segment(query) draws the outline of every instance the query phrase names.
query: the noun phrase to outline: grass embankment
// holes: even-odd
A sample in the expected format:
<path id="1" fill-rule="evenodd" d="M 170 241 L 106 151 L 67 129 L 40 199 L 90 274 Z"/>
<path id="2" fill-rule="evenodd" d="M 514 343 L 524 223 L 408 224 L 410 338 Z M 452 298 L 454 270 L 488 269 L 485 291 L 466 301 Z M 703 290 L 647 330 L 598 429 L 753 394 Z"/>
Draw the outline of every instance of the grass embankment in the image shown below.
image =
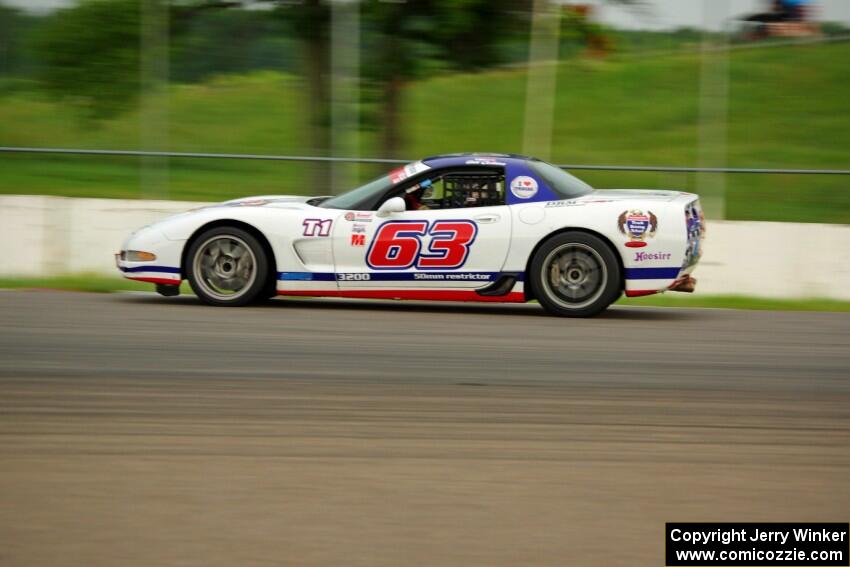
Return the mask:
<path id="1" fill-rule="evenodd" d="M 618 305 L 639 306 L 747 309 L 762 310 L 818 311 L 850 312 L 850 301 L 840 301 L 824 299 L 769 299 L 735 296 L 707 296 L 669 293 L 660 295 L 637 298 L 621 299 Z M 116 277 L 83 274 L 74 276 L 43 278 L 0 278 L 0 289 L 27 289 L 79 291 L 83 292 L 154 291 L 154 285 Z M 193 293 L 187 282 L 182 282 L 181 294 Z"/>
<path id="2" fill-rule="evenodd" d="M 551 160 L 559 163 L 660 164 L 694 165 L 698 164 L 700 56 L 697 52 L 595 61 L 577 60 L 560 63 Z M 730 55 L 728 144 L 726 166 L 847 168 L 850 149 L 850 122 L 846 110 L 846 88 L 850 81 L 850 42 L 734 51 Z M 141 161 L 135 158 L 29 156 L 0 154 L 0 192 L 125 198 L 156 197 L 189 200 L 216 200 L 263 193 L 315 194 L 328 191 L 308 185 L 310 164 L 173 159 Z M 298 79 L 271 72 L 248 76 L 227 76 L 199 85 L 174 85 L 167 94 L 147 101 L 147 106 L 168 105 L 168 128 L 148 144 L 163 150 L 310 155 L 303 108 L 305 91 Z M 408 142 L 402 154 L 413 157 L 456 151 L 521 152 L 527 79 L 522 69 L 434 77 L 406 86 L 404 121 Z M 139 149 L 140 125 L 148 119 L 136 109 L 95 127 L 81 119 L 71 106 L 48 100 L 34 92 L 16 91 L 0 96 L 0 145 Z M 727 219 L 739 219 L 850 223 L 850 180 L 837 176 L 758 176 L 725 175 Z M 659 187 L 706 192 L 695 175 L 684 174 L 603 172 L 579 174 L 598 187 Z M 362 155 L 377 156 L 375 131 L 361 133 Z M 375 167 L 362 167 L 361 178 L 376 173 Z M 168 165 L 168 177 L 157 173 L 163 163 Z"/>
<path id="3" fill-rule="evenodd" d="M 35 289 L 75 291 L 105 293 L 121 291 L 154 291 L 154 284 L 132 280 L 124 278 L 89 274 L 79 274 L 66 276 L 48 277 L 28 277 L 0 278 L 0 289 Z M 184 282 L 181 287 L 181 293 L 192 293 L 188 283 Z"/>
<path id="4" fill-rule="evenodd" d="M 673 293 L 666 293 L 657 295 L 619 300 L 618 304 L 636 306 L 707 308 L 743 309 L 756 310 L 813 311 L 850 312 L 850 301 L 845 301 L 817 298 L 795 299 L 774 299 L 740 296 L 707 296 Z"/>

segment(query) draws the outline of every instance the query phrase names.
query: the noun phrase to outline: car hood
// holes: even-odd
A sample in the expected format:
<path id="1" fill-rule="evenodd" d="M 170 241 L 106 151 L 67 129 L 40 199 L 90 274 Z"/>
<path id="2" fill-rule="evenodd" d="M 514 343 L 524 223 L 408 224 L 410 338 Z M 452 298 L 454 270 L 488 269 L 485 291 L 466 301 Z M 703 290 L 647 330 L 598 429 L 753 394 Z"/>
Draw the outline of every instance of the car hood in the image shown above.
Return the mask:
<path id="1" fill-rule="evenodd" d="M 638 199 L 648 201 L 655 201 L 666 202 L 671 201 L 683 194 L 678 191 L 644 189 L 601 189 L 592 191 L 582 199 L 616 201 L 621 201 Z"/>
<path id="2" fill-rule="evenodd" d="M 305 203 L 309 200 L 315 198 L 315 196 L 272 195 L 256 196 L 241 198 L 223 202 L 214 206 L 259 206 L 287 204 L 301 204 Z"/>

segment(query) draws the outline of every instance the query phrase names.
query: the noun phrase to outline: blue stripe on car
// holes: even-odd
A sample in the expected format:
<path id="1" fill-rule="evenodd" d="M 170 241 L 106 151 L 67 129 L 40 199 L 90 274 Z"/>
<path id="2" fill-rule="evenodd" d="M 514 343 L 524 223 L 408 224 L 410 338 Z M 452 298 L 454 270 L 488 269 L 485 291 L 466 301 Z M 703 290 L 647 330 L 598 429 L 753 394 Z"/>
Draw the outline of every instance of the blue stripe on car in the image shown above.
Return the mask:
<path id="1" fill-rule="evenodd" d="M 468 280 L 471 280 L 473 276 L 486 276 L 474 279 L 481 281 L 493 281 L 503 276 L 513 276 L 519 281 L 524 281 L 524 273 L 482 272 L 438 272 L 418 271 L 416 272 L 356 272 L 370 275 L 368 281 L 429 281 L 427 277 L 422 279 L 421 275 L 430 275 L 446 278 L 442 280 L 436 279 L 432 281 L 467 281 L 464 276 L 469 276 Z M 332 272 L 278 272 L 278 279 L 282 281 L 336 281 L 339 274 Z M 356 273 L 354 272 L 342 272 L 346 273 Z M 416 278 L 418 274 L 420 278 Z"/>
<path id="2" fill-rule="evenodd" d="M 121 271 L 129 273 L 138 272 L 148 272 L 171 273 L 179 274 L 181 269 L 176 267 L 158 266 L 138 266 L 136 267 L 120 267 Z"/>
<path id="3" fill-rule="evenodd" d="M 625 279 L 629 280 L 670 279 L 674 279 L 678 277 L 681 270 L 682 269 L 678 267 L 673 268 L 625 268 Z"/>

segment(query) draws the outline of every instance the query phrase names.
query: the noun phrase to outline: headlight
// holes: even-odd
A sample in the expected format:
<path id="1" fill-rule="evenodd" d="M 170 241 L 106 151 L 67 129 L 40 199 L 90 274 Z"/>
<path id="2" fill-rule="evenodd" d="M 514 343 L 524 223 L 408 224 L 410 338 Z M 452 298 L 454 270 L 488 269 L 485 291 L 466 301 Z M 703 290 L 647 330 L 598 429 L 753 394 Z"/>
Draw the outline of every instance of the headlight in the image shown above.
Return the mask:
<path id="1" fill-rule="evenodd" d="M 129 250 L 124 253 L 122 252 L 123 259 L 127 261 L 134 262 L 148 262 L 156 260 L 156 255 L 150 252 L 131 250 Z"/>

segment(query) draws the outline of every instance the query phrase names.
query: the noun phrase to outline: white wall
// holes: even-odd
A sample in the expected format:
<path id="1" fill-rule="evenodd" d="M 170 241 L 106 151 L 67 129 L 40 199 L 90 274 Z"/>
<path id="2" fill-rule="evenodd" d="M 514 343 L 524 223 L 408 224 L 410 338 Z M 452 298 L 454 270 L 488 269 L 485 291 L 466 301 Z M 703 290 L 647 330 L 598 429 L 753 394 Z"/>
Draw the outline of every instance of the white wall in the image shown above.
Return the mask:
<path id="1" fill-rule="evenodd" d="M 746 15 L 765 11 L 768 0 L 648 0 L 641 5 L 640 9 L 622 6 L 600 0 L 583 0 L 583 3 L 595 4 L 597 8 L 596 19 L 607 25 L 620 28 L 635 29 L 667 30 L 682 27 L 720 29 L 724 20 L 741 18 Z M 850 24 L 850 2 L 846 0 L 817 0 L 812 3 L 814 19 L 822 21 L 835 21 Z M 561 3 L 568 3 L 573 0 L 561 0 Z"/>
<path id="2" fill-rule="evenodd" d="M 694 275 L 698 279 L 697 294 L 733 294 L 779 298 L 816 297 L 850 300 L 850 225 L 723 221 L 709 221 L 703 258 Z M 76 199 L 40 196 L 0 196 L 0 242 L 5 243 L 0 262 L 0 276 L 37 276 L 87 272 L 117 275 L 113 259 L 123 240 L 131 230 L 172 214 L 200 206 L 206 203 L 97 199 Z"/>
<path id="3" fill-rule="evenodd" d="M 37 276 L 89 272 L 117 275 L 113 255 L 118 252 L 123 241 L 131 231 L 164 217 L 209 203 L 101 199 L 81 199 L 41 196 L 0 196 L 0 241 L 6 243 L 6 251 L 0 259 L 0 276 Z"/>
<path id="4" fill-rule="evenodd" d="M 694 274 L 699 281 L 697 291 L 704 294 L 732 294 L 780 298 L 801 297 L 817 297 L 850 300 L 850 225 L 738 221 L 709 221 L 704 255 Z"/>

